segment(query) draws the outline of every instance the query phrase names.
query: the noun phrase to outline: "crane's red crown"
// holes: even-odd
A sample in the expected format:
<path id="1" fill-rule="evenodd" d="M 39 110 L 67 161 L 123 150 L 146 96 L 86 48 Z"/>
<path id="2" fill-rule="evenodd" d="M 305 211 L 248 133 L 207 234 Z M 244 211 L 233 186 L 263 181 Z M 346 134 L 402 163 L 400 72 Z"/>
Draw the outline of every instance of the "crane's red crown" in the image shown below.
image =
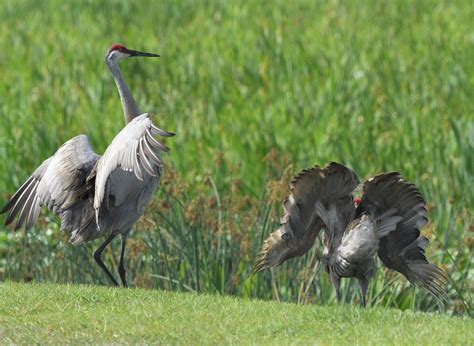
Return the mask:
<path id="1" fill-rule="evenodd" d="M 113 44 L 109 49 L 109 53 L 115 50 L 117 50 L 121 52 L 127 51 L 127 48 L 125 46 L 118 44 Z"/>

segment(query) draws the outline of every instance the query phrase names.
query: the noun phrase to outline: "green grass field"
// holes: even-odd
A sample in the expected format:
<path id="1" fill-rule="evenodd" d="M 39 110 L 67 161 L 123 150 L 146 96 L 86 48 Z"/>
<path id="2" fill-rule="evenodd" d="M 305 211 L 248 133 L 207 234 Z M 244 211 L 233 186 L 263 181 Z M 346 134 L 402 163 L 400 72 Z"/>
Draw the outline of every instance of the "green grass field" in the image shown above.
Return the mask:
<path id="1" fill-rule="evenodd" d="M 97 153 L 102 153 L 124 124 L 119 98 L 103 60 L 109 44 L 119 42 L 133 49 L 161 53 L 161 59 L 123 61 L 122 69 L 142 110 L 155 113 L 154 120 L 160 127 L 178 133 L 166 143 L 172 148 L 157 196 L 132 234 L 127 255 L 129 280 L 134 287 L 215 294 L 322 305 L 318 308 L 283 305 L 279 309 L 298 309 L 310 320 L 329 311 L 324 306 L 336 300 L 329 279 L 319 268 L 320 242 L 303 258 L 295 259 L 272 271 L 251 278 L 250 269 L 263 239 L 278 225 L 283 197 L 288 193 L 287 185 L 291 176 L 304 168 L 333 160 L 351 166 L 362 179 L 383 171 L 397 170 L 419 186 L 428 203 L 430 221 L 423 231 L 430 239 L 427 257 L 444 268 L 450 276 L 447 289 L 451 301 L 446 310 L 451 314 L 471 314 L 474 279 L 473 257 L 474 77 L 474 5 L 468 1 L 231 1 L 139 1 L 86 2 L 82 1 L 6 1 L 0 3 L 0 204 L 4 203 L 29 174 L 64 142 L 77 134 L 86 133 Z M 98 242 L 76 249 L 67 244 L 68 236 L 59 231 L 58 220 L 45 212 L 33 231 L 16 233 L 0 225 L 0 280 L 85 284 L 106 283 L 91 255 Z M 382 307 L 406 310 L 437 311 L 439 306 L 428 294 L 412 288 L 401 276 L 380 268 L 369 289 L 369 305 L 378 307 L 372 316 L 386 316 Z M 346 280 L 343 286 L 344 302 L 358 304 L 357 286 Z M 108 264 L 116 269 L 118 244 L 105 254 Z M 388 310 L 408 323 L 421 317 Z"/>
<path id="2" fill-rule="evenodd" d="M 62 344 L 67 340 L 73 343 L 122 343 L 209 344 L 371 344 L 415 345 L 446 344 L 472 344 L 474 340 L 474 320 L 467 318 L 454 318 L 439 314 L 404 312 L 392 309 L 374 308 L 364 309 L 348 306 L 331 306 L 321 307 L 258 301 L 212 295 L 199 295 L 137 289 L 122 289 L 80 286 L 16 284 L 7 282 L 0 285 L 0 296 L 10 298 L 0 300 L 0 336 L 5 343 L 41 343 L 45 341 Z"/>

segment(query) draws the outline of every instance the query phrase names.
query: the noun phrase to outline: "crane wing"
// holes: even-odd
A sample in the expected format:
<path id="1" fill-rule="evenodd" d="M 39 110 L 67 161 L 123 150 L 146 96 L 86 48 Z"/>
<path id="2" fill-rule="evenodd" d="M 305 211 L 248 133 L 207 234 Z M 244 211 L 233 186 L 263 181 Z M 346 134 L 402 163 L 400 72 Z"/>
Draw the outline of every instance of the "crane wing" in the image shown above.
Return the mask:
<path id="1" fill-rule="evenodd" d="M 342 165 L 333 162 L 324 168 L 317 166 L 302 171 L 290 183 L 291 194 L 283 201 L 284 213 L 279 228 L 266 239 L 253 270 L 257 272 L 280 264 L 290 258 L 303 255 L 310 249 L 324 224 L 315 209 L 315 205 L 318 201 L 325 205 L 340 201 L 344 202 L 343 209 L 349 203 L 354 209 L 351 194 L 358 184 L 358 179 L 354 172 Z"/>
<path id="2" fill-rule="evenodd" d="M 62 145 L 53 156 L 44 161 L 10 199 L 1 212 L 8 214 L 5 224 L 9 224 L 18 216 L 15 229 L 20 229 L 23 225 L 27 229 L 31 228 L 38 218 L 41 205 L 45 205 L 50 210 L 61 217 L 61 228 L 73 231 L 80 226 L 86 212 L 82 209 L 87 208 L 84 193 L 85 181 L 100 156 L 96 155 L 90 146 L 87 136 L 81 134 L 71 139 Z M 91 202 L 88 209 L 93 210 Z"/>
<path id="3" fill-rule="evenodd" d="M 379 257 L 387 268 L 400 272 L 412 283 L 423 287 L 441 301 L 445 302 L 447 297 L 443 287 L 446 281 L 446 277 L 443 271 L 435 265 L 428 262 L 425 256 L 425 248 L 429 240 L 420 234 L 420 229 L 428 222 L 426 204 L 418 188 L 413 184 L 408 182 L 397 172 L 390 172 L 381 174 L 367 180 L 364 184 L 362 200 L 357 209 L 358 214 L 368 211 L 381 215 L 395 209 L 395 214 L 402 219 L 396 224 L 396 228 L 380 238 L 378 253 Z"/>
<path id="4" fill-rule="evenodd" d="M 95 173 L 95 188 L 94 205 L 97 219 L 105 196 L 107 182 L 114 171 L 119 170 L 120 179 L 124 185 L 122 191 L 116 191 L 114 197 L 117 203 L 121 200 L 126 197 L 127 185 L 139 181 L 143 181 L 144 177 L 153 176 L 160 176 L 162 163 L 160 156 L 160 151 L 168 152 L 169 148 L 158 142 L 154 137 L 156 135 L 167 137 L 175 135 L 169 132 L 164 131 L 154 126 L 147 112 L 135 118 L 120 131 L 106 150 L 103 156 L 99 161 Z"/>

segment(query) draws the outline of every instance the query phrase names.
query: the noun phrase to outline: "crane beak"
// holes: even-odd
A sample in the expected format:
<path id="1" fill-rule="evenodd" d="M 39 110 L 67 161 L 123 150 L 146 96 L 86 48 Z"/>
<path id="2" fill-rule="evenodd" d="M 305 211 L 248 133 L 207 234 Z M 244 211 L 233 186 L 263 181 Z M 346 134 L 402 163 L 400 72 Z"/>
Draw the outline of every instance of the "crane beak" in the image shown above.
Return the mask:
<path id="1" fill-rule="evenodd" d="M 130 57 L 160 57 L 160 55 L 151 53 L 143 52 L 132 50 L 127 49 L 126 52 L 126 53 L 130 54 Z"/>

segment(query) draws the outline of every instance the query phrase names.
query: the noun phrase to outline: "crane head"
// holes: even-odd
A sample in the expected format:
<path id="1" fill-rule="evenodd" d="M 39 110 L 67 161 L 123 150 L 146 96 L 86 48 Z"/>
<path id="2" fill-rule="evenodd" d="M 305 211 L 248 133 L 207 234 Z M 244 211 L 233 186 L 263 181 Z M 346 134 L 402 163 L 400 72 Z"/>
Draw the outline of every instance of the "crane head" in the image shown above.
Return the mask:
<path id="1" fill-rule="evenodd" d="M 158 57 L 161 55 L 156 54 L 137 51 L 129 49 L 122 45 L 118 44 L 113 44 L 108 50 L 106 56 L 106 61 L 114 62 L 118 62 L 119 60 L 131 57 Z"/>

